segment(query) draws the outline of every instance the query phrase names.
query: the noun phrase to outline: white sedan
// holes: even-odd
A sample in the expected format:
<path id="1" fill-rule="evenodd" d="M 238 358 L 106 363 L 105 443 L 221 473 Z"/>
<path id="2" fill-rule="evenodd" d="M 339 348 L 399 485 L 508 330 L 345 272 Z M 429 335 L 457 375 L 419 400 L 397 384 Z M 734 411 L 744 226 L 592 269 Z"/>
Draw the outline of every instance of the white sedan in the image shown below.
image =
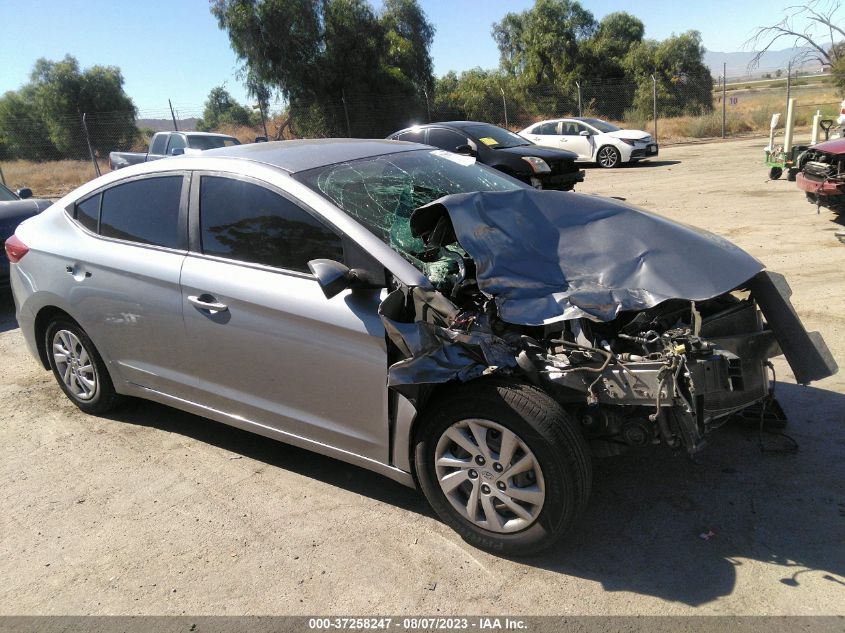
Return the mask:
<path id="1" fill-rule="evenodd" d="M 567 150 L 577 153 L 579 162 L 595 162 L 600 166 L 606 168 L 616 167 L 625 162 L 633 162 L 658 156 L 658 145 L 648 132 L 637 130 L 626 130 L 601 120 L 593 118 L 566 118 L 538 122 L 520 131 L 520 135 L 538 144 Z"/>

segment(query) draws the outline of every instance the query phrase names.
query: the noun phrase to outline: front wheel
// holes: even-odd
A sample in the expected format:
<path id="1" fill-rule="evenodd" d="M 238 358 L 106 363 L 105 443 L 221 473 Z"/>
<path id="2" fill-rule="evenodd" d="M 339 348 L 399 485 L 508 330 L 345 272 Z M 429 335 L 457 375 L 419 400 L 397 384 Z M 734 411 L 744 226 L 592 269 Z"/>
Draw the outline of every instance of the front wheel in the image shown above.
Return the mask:
<path id="1" fill-rule="evenodd" d="M 81 327 L 69 319 L 57 318 L 48 325 L 45 336 L 45 344 L 50 366 L 61 389 L 76 406 L 87 413 L 102 414 L 114 408 L 121 402 L 121 398 L 116 392 L 107 370 L 105 364 L 90 339 Z"/>
<path id="2" fill-rule="evenodd" d="M 600 148 L 597 153 L 597 163 L 603 168 L 613 168 L 618 167 L 621 162 L 621 157 L 619 151 L 613 147 L 608 145 Z"/>
<path id="3" fill-rule="evenodd" d="M 527 384 L 489 377 L 457 386 L 430 406 L 425 413 L 416 436 L 415 455 L 416 472 L 423 492 L 439 517 L 472 545 L 496 553 L 516 555 L 531 554 L 552 545 L 574 524 L 586 505 L 590 490 L 592 473 L 588 447 L 575 423 L 559 404 L 544 392 Z"/>

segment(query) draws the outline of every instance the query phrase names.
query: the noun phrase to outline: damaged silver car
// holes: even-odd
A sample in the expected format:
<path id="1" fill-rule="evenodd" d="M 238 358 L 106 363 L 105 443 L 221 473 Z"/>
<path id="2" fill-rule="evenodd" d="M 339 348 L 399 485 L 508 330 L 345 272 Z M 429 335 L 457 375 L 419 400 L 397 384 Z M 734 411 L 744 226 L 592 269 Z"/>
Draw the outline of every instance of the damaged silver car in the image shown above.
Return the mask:
<path id="1" fill-rule="evenodd" d="M 325 140 L 248 145 L 128 168 L 87 184 L 22 226 L 7 243 L 17 314 L 27 344 L 78 407 L 92 413 L 105 412 L 126 395 L 148 398 L 369 468 L 422 490 L 438 515 L 470 543 L 509 555 L 535 552 L 551 544 L 576 522 L 591 493 L 591 454 L 612 455 L 634 447 L 662 444 L 692 454 L 702 449 L 706 435 L 735 415 L 764 418 L 781 414 L 771 395 L 770 357 L 784 354 L 800 384 L 835 374 L 836 364 L 819 336 L 805 330 L 791 305 L 786 280 L 718 236 L 678 224 L 613 199 L 562 192 L 540 192 L 465 157 L 406 142 Z"/>

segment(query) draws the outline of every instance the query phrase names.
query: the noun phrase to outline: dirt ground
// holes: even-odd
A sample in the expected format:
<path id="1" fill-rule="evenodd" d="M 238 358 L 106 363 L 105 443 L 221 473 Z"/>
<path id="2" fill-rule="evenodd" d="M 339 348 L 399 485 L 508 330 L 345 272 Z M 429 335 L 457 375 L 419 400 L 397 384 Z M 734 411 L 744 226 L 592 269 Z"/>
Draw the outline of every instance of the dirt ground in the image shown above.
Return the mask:
<path id="1" fill-rule="evenodd" d="M 593 498 L 582 524 L 568 540 L 540 557 L 507 560 L 472 549 L 434 517 L 420 494 L 363 470 L 155 404 L 136 401 L 106 419 L 81 414 L 25 350 L 7 293 L 0 300 L 0 355 L 7 360 L 0 387 L 0 614 L 613 614 L 844 614 L 845 602 L 845 372 L 809 387 L 796 386 L 784 362 L 778 361 L 777 394 L 791 421 L 787 431 L 801 446 L 795 456 L 760 452 L 757 431 L 731 426 L 716 433 L 696 463 L 662 448 L 596 463 Z M 761 140 L 668 147 L 652 163 L 610 171 L 589 168 L 582 191 L 625 197 L 631 202 L 728 237 L 790 280 L 794 303 L 808 328 L 821 330 L 841 367 L 845 368 L 845 246 L 833 237 L 842 227 L 828 210 L 818 214 L 791 182 L 766 180 Z M 766 436 L 766 444 L 777 445 L 780 438 Z"/>

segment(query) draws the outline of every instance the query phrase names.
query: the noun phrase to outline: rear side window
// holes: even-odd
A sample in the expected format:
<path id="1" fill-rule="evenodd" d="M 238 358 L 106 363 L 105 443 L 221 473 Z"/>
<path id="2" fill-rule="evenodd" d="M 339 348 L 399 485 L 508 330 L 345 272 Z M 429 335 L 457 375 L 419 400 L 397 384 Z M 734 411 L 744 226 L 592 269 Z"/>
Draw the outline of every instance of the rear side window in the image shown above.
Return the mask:
<path id="1" fill-rule="evenodd" d="M 467 144 L 467 137 L 451 130 L 440 128 L 433 128 L 429 130 L 428 144 L 449 151 L 455 151 L 459 146 Z"/>
<path id="2" fill-rule="evenodd" d="M 557 135 L 557 122 L 548 122 L 535 127 L 532 132 L 533 134 L 542 135 Z"/>
<path id="3" fill-rule="evenodd" d="M 90 231 L 96 233 L 98 228 L 98 223 L 100 208 L 100 204 L 102 193 L 98 194 L 76 205 L 75 217 L 78 223 Z"/>
<path id="4" fill-rule="evenodd" d="M 178 248 L 180 244 L 179 213 L 183 177 L 181 175 L 147 178 L 118 185 L 104 191 L 100 219 L 100 235 L 141 243 L 173 248 Z"/>
<path id="5" fill-rule="evenodd" d="M 305 210 L 286 198 L 258 185 L 234 179 L 214 176 L 202 176 L 200 188 L 200 223 L 203 253 L 236 260 L 309 273 L 307 262 L 313 259 L 325 258 L 343 262 L 343 251 L 340 237 Z"/>
<path id="6" fill-rule="evenodd" d="M 155 154 L 164 154 L 165 152 L 167 141 L 169 135 L 165 134 L 156 134 L 153 138 L 150 149 L 150 153 Z"/>
<path id="7" fill-rule="evenodd" d="M 418 130 L 412 130 L 405 132 L 396 135 L 395 140 L 410 142 L 423 143 L 425 142 L 425 129 L 420 129 Z"/>

